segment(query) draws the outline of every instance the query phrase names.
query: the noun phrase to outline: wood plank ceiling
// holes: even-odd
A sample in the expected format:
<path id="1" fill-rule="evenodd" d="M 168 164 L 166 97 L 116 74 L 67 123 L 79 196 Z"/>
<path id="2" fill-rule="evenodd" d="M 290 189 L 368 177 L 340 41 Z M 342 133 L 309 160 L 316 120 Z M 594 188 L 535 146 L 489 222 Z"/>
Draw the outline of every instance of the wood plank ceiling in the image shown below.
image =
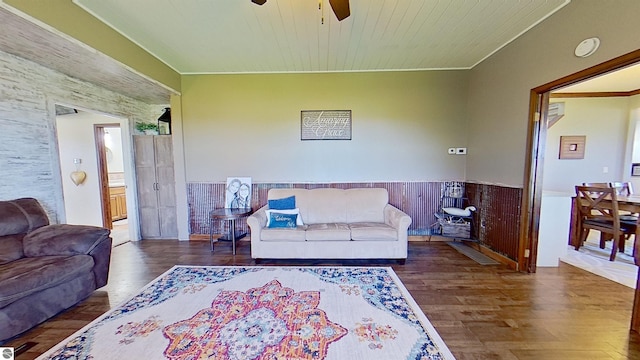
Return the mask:
<path id="1" fill-rule="evenodd" d="M 474 1 L 452 0 L 350 0 L 351 16 L 340 22 L 334 16 L 327 0 L 269 0 L 261 7 L 248 0 L 165 0 L 143 1 L 119 0 L 73 0 L 80 6 L 133 41 L 182 74 L 211 73 L 320 72 L 438 69 L 468 69 L 474 66 L 568 3 L 568 0 L 490 0 Z"/>

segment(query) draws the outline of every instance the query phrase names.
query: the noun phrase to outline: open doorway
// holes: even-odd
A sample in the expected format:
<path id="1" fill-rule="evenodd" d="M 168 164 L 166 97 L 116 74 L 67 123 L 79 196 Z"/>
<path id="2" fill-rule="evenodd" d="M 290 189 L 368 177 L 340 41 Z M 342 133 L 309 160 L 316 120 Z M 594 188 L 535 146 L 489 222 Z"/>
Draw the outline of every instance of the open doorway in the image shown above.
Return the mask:
<path id="1" fill-rule="evenodd" d="M 576 251 L 567 241 L 571 219 L 571 205 L 576 185 L 587 183 L 595 184 L 622 183 L 631 181 L 632 149 L 638 145 L 635 136 L 636 120 L 632 113 L 640 104 L 640 97 L 621 84 L 616 87 L 598 87 L 601 78 L 553 91 L 550 98 L 551 106 L 561 104 L 563 118 L 554 123 L 550 122 L 547 129 L 546 152 L 543 175 L 543 196 L 541 208 L 537 266 L 558 266 L 561 261 L 632 288 L 636 286 L 638 268 L 634 263 L 633 253 L 635 237 L 631 235 L 616 254 L 614 261 L 610 261 L 613 241 L 600 242 L 600 231 L 590 231 L 585 243 Z M 577 138 L 584 140 L 578 151 L 571 152 L 569 148 L 561 148 L 562 144 Z M 631 68 L 626 68 L 616 73 L 627 73 Z M 553 260 L 554 264 L 545 264 L 545 259 Z M 606 91 L 614 88 L 618 91 Z"/>
<path id="2" fill-rule="evenodd" d="M 622 69 L 640 62 L 640 49 L 633 52 L 546 84 L 531 90 L 530 105 L 528 144 L 528 150 L 529 158 L 527 159 L 523 203 L 522 233 L 519 247 L 522 254 L 529 252 L 530 257 L 520 256 L 520 268 L 525 269 L 529 272 L 535 272 L 539 243 L 538 238 L 543 190 L 544 163 L 549 117 L 548 111 L 551 92 L 587 80 Z"/>
<path id="3" fill-rule="evenodd" d="M 56 105 L 56 125 L 65 211 L 64 215 L 66 223 L 100 226 L 112 229 L 112 235 L 114 246 L 136 238 L 133 229 L 136 220 L 129 215 L 135 212 L 135 199 L 132 193 L 134 187 L 130 186 L 133 178 L 131 147 L 128 130 L 128 120 L 77 109 L 71 107 Z M 83 173 L 81 182 L 74 181 L 72 174 Z"/>
<path id="4" fill-rule="evenodd" d="M 128 222 L 126 188 L 126 182 L 123 151 L 122 133 L 119 123 L 114 124 L 95 124 L 94 127 L 96 150 L 98 161 L 98 176 L 100 183 L 101 198 L 103 221 L 104 227 L 111 229 L 111 236 L 113 240 L 113 245 L 116 246 L 130 241 L 129 235 Z"/>

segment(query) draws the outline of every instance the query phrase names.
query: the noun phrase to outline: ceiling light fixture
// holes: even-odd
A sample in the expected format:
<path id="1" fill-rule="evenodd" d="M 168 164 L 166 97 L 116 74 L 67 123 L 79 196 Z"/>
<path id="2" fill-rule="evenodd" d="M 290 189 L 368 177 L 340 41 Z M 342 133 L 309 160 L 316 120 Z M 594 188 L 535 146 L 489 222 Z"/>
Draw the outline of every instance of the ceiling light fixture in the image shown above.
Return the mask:
<path id="1" fill-rule="evenodd" d="M 578 57 L 584 58 L 593 54 L 598 48 L 600 44 L 600 39 L 596 37 L 592 37 L 594 38 L 589 38 L 584 40 L 576 46 L 574 54 Z"/>

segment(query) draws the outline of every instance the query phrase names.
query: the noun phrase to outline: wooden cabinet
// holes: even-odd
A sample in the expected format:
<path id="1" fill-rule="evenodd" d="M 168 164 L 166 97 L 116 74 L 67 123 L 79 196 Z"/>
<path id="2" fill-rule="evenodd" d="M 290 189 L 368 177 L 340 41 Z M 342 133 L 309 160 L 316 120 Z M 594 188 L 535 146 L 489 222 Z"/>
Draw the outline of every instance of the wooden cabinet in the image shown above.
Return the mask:
<path id="1" fill-rule="evenodd" d="M 134 139 L 135 163 L 137 182 L 137 191 L 140 220 L 140 230 L 142 239 L 177 239 L 177 230 L 175 184 L 172 149 L 172 137 L 164 135 L 157 136 L 137 135 Z"/>
<path id="2" fill-rule="evenodd" d="M 127 218 L 126 198 L 124 186 L 120 186 L 116 187 L 109 187 L 110 204 L 112 219 L 114 221 L 121 220 Z"/>

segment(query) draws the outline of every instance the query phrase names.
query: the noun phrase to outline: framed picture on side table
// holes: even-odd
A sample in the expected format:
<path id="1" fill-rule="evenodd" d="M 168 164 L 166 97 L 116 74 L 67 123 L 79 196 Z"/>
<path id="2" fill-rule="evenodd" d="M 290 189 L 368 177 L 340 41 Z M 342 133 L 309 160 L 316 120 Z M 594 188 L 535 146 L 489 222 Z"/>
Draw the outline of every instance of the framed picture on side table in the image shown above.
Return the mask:
<path id="1" fill-rule="evenodd" d="M 251 177 L 228 177 L 227 180 L 225 195 L 225 208 L 251 208 L 252 186 Z"/>

